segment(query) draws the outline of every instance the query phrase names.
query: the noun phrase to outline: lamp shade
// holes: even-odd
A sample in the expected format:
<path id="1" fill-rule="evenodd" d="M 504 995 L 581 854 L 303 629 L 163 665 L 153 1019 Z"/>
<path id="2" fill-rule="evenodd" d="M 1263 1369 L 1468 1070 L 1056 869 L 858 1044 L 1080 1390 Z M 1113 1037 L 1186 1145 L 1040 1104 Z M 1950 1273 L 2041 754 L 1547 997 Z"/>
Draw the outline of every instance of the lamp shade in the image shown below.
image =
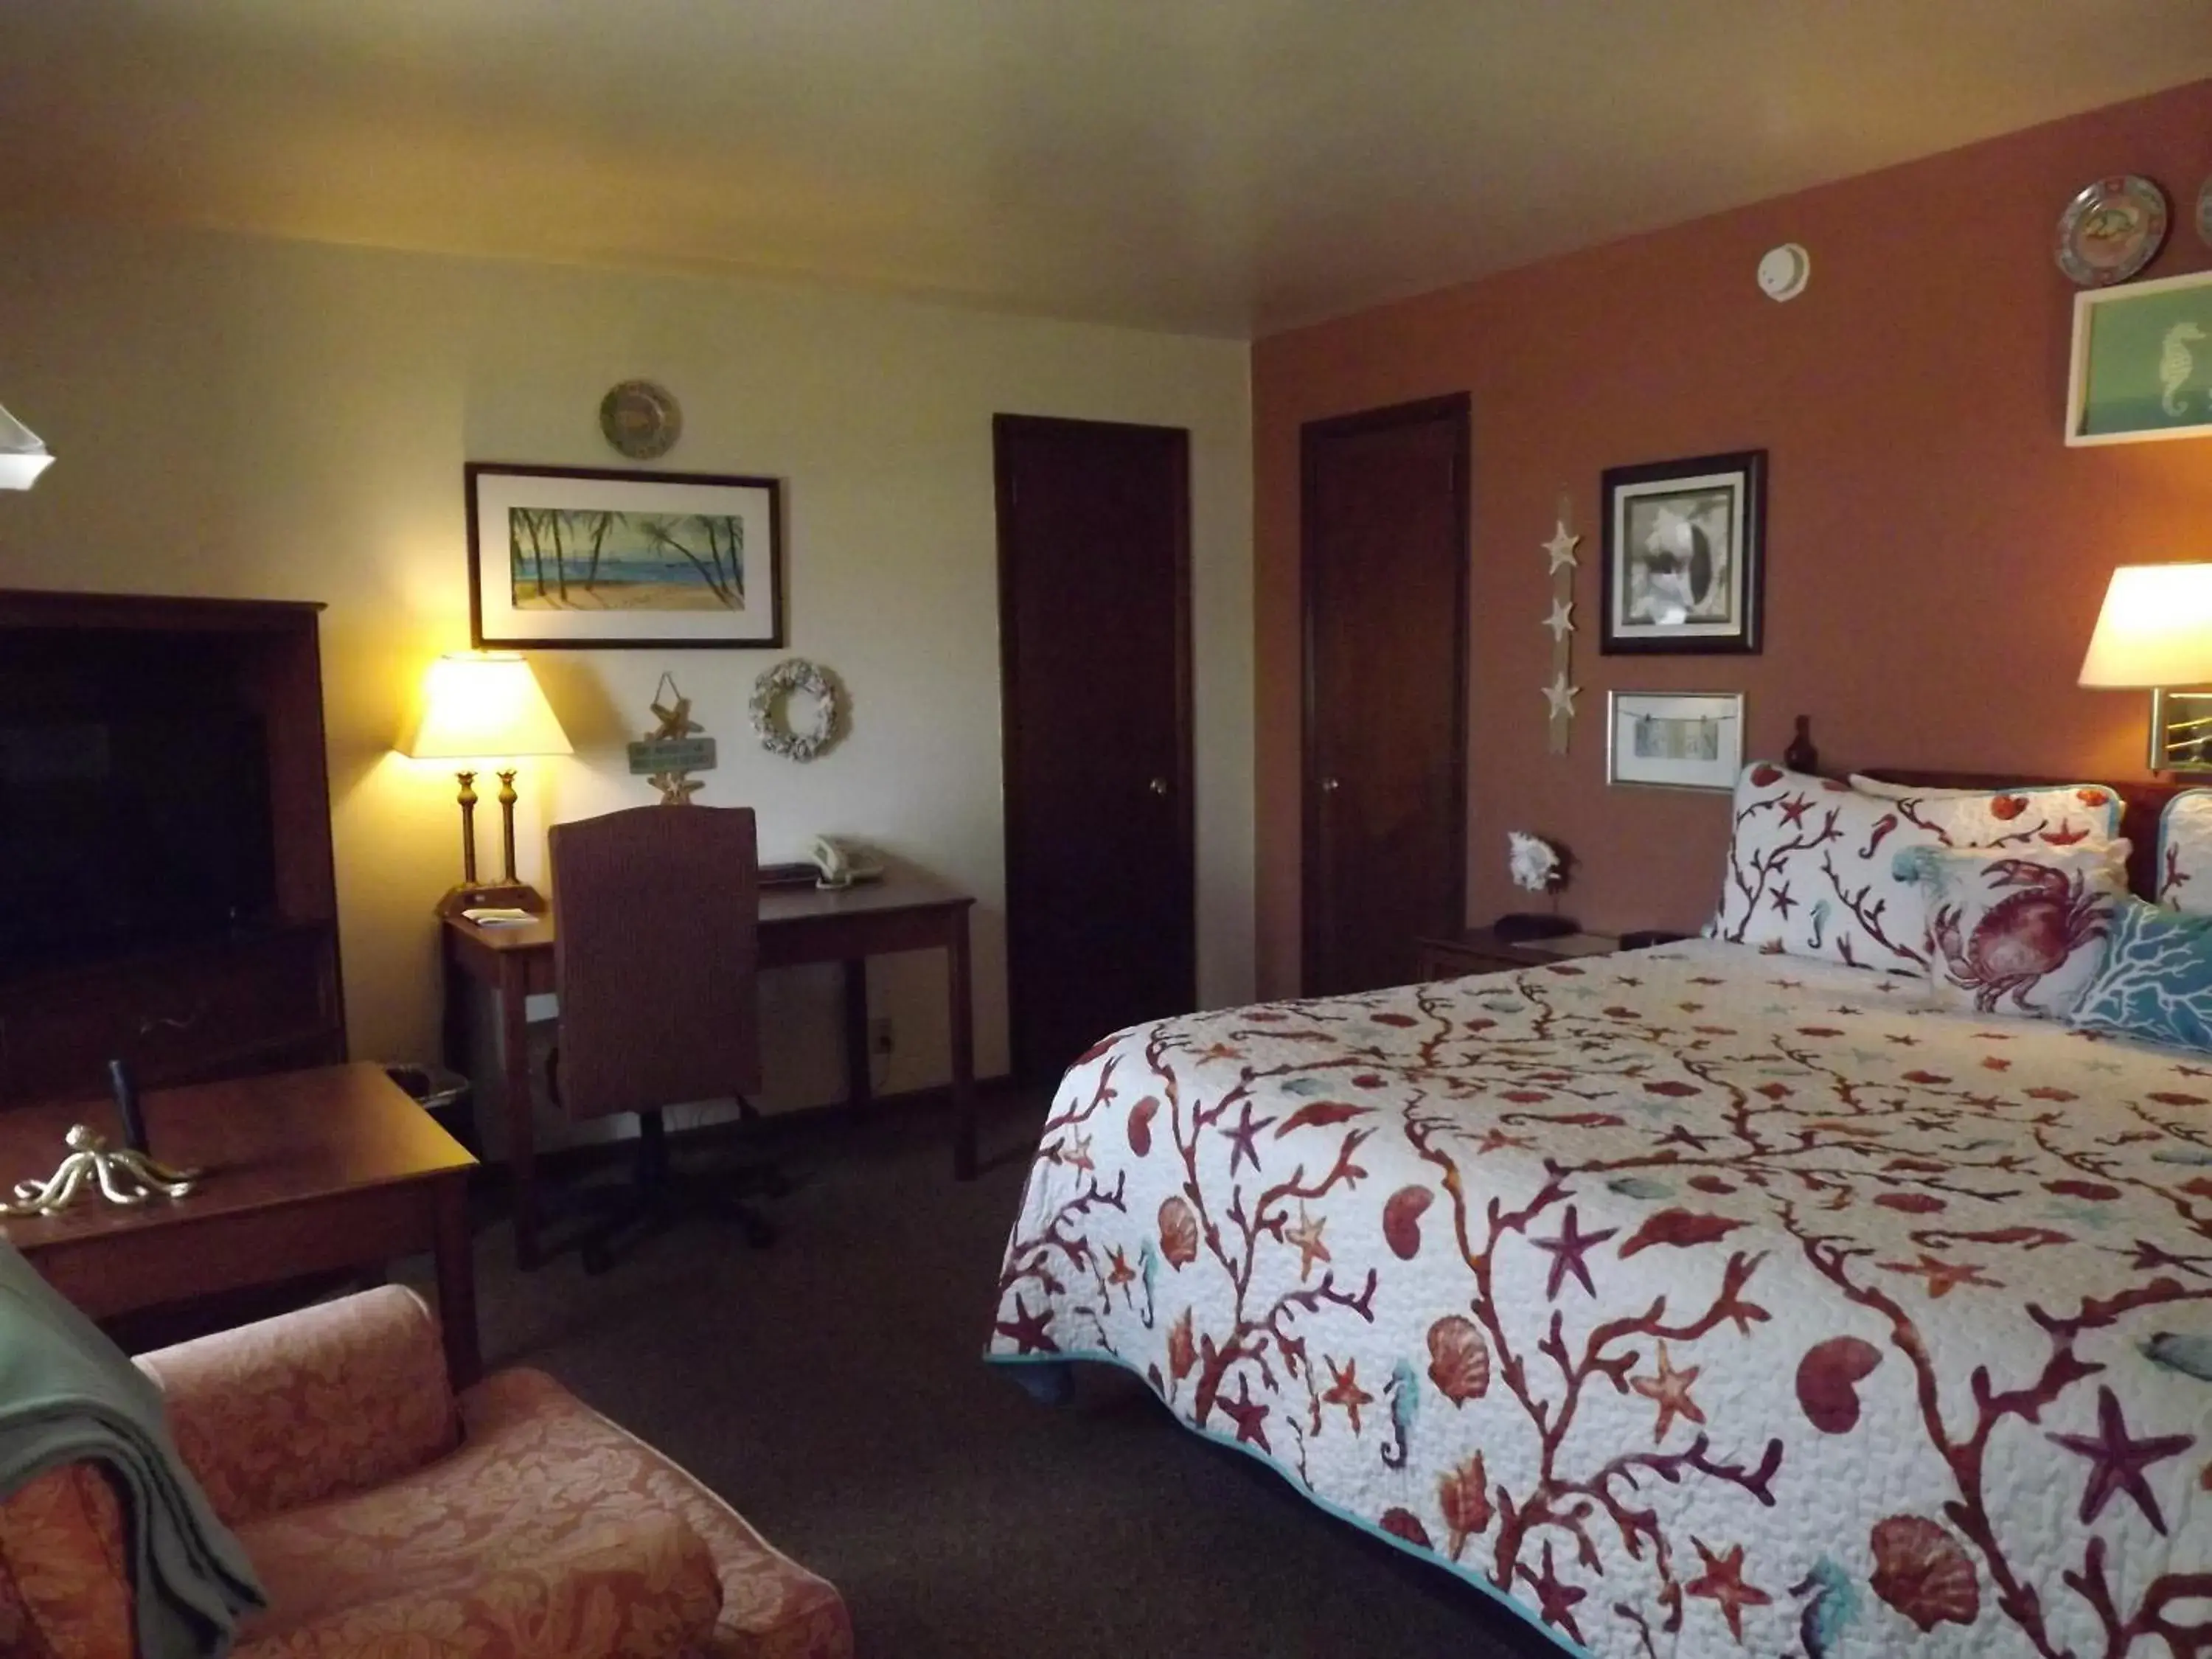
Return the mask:
<path id="1" fill-rule="evenodd" d="M 2085 687 L 2129 688 L 2195 685 L 2212 681 L 2212 563 L 2123 566 L 2114 570 L 2078 680 Z"/>
<path id="2" fill-rule="evenodd" d="M 433 663 L 425 683 L 421 713 L 401 751 L 416 758 L 496 758 L 572 753 L 572 747 L 524 657 L 513 652 L 466 652 L 445 655 Z"/>
<path id="3" fill-rule="evenodd" d="M 0 406 L 0 489 L 27 489 L 53 459 L 39 437 Z"/>

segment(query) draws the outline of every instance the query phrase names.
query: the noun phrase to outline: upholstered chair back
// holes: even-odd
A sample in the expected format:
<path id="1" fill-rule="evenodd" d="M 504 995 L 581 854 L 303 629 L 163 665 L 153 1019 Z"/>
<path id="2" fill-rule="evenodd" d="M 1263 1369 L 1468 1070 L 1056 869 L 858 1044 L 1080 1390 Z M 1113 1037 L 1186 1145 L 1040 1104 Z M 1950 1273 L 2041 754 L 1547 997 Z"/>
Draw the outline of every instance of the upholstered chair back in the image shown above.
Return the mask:
<path id="1" fill-rule="evenodd" d="M 559 1013 L 557 1095 L 566 1113 L 579 1120 L 749 1094 L 760 1086 L 760 1045 L 757 988 L 758 875 L 755 818 L 750 809 L 683 805 L 643 806 L 555 826 L 550 834 Z"/>

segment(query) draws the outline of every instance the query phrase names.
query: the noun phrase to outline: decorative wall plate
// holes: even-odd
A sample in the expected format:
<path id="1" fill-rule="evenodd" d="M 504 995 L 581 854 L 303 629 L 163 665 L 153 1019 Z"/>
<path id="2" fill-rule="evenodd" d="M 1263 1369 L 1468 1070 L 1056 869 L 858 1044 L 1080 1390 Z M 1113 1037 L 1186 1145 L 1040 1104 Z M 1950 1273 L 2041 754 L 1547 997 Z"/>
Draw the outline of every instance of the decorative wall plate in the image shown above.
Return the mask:
<path id="1" fill-rule="evenodd" d="M 666 388 L 648 380 L 635 380 L 617 384 L 604 398 L 599 410 L 600 427 L 608 442 L 622 454 L 635 459 L 651 459 L 666 454 L 682 434 L 682 412 L 675 398 Z"/>
<path id="2" fill-rule="evenodd" d="M 2153 181 L 2139 175 L 2116 175 L 2087 186 L 2072 199 L 2060 219 L 2055 253 L 2059 268 L 2073 281 L 2084 287 L 2103 287 L 2126 281 L 2140 271 L 2158 252 L 2167 232 L 2168 206 L 2164 192 Z"/>

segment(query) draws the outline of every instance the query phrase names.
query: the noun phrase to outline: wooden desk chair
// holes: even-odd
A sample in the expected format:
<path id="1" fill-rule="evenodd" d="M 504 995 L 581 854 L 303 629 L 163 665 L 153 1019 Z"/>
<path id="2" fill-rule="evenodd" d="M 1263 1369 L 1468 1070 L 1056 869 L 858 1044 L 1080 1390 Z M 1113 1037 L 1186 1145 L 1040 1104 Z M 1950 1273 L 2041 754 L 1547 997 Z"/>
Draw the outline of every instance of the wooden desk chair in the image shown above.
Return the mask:
<path id="1" fill-rule="evenodd" d="M 646 805 L 553 827 L 550 835 L 560 1025 L 549 1070 L 549 1091 L 572 1121 L 631 1111 L 640 1118 L 637 1180 L 611 1219 L 581 1241 L 586 1271 L 605 1271 L 617 1237 L 635 1226 L 655 1231 L 683 1208 L 699 1207 L 735 1221 L 756 1249 L 773 1242 L 770 1224 L 737 1196 L 744 1186 L 783 1190 L 774 1170 L 740 1171 L 725 1177 L 678 1176 L 670 1168 L 663 1119 L 665 1107 L 734 1097 L 745 1116 L 757 1116 L 745 1095 L 759 1086 L 761 1067 L 757 988 L 757 860 L 754 814 L 750 809 Z"/>

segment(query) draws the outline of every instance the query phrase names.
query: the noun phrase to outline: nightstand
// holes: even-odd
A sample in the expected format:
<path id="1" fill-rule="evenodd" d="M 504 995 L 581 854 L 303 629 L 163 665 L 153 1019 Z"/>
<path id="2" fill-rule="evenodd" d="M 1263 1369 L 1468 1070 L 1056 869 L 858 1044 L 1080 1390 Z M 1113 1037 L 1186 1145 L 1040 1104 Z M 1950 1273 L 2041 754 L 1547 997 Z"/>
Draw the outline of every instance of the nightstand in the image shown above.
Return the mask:
<path id="1" fill-rule="evenodd" d="M 1425 938 L 1419 941 L 1419 973 L 1423 981 L 1543 966 L 1568 959 L 1609 953 L 1620 949 L 1620 940 L 1613 936 L 1582 932 L 1551 939 L 1516 941 L 1503 940 L 1490 927 L 1470 929 L 1455 938 Z"/>

